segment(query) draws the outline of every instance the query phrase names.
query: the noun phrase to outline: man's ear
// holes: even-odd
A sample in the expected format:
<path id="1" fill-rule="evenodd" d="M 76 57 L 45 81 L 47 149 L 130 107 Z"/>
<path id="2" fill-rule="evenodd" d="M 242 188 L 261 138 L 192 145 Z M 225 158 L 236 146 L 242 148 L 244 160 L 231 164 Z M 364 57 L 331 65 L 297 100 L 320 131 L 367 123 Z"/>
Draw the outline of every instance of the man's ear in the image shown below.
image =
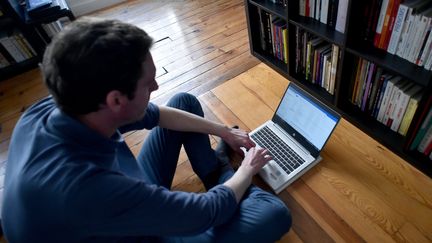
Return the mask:
<path id="1" fill-rule="evenodd" d="M 107 108 L 116 113 L 122 111 L 123 107 L 127 104 L 128 100 L 127 96 L 123 94 L 120 91 L 116 90 L 112 90 L 114 91 L 110 91 L 106 96 L 106 102 Z"/>

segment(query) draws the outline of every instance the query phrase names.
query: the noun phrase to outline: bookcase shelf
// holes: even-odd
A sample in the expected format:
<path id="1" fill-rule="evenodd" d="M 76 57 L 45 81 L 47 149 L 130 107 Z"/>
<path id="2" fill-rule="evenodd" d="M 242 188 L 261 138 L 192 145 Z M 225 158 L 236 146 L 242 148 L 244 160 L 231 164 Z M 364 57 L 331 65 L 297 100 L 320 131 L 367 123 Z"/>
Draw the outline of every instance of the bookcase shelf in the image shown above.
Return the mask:
<path id="1" fill-rule="evenodd" d="M 353 48 L 347 47 L 346 51 L 356 56 L 363 58 L 372 62 L 380 64 L 384 68 L 398 75 L 411 80 L 425 87 L 429 84 L 432 79 L 432 71 L 427 70 L 412 63 L 396 55 L 390 54 L 382 50 L 372 47 L 368 47 L 365 45 L 361 46 L 357 46 Z"/>
<path id="2" fill-rule="evenodd" d="M 345 35 L 330 28 L 326 25 L 314 19 L 298 16 L 297 16 L 293 19 L 289 19 L 289 23 L 290 23 L 303 29 L 304 29 L 310 33 L 319 36 L 325 40 L 326 41 L 341 46 L 345 45 L 346 40 L 346 36 Z"/>
<path id="3" fill-rule="evenodd" d="M 282 75 L 286 77 L 287 77 L 288 69 L 287 64 L 277 59 L 271 55 L 268 54 L 261 51 L 256 51 L 252 54 L 256 57 L 270 66 L 277 71 Z"/>
<path id="4" fill-rule="evenodd" d="M 273 3 L 269 0 L 250 0 L 250 3 L 275 15 L 282 19 L 287 20 L 288 13 L 286 8 L 282 6 L 277 5 Z"/>
<path id="5" fill-rule="evenodd" d="M 300 86 L 304 89 L 305 89 L 321 101 L 327 105 L 331 106 L 335 106 L 335 96 L 330 94 L 324 89 L 323 88 L 316 85 L 305 80 L 298 75 L 294 74 L 293 74 L 289 76 L 289 80 L 294 82 Z"/>
<path id="6" fill-rule="evenodd" d="M 301 16 L 300 11 L 304 2 L 314 0 L 299 0 L 287 1 L 287 6 L 283 6 L 279 1 L 259 0 L 245 0 L 245 5 L 251 51 L 253 55 L 290 80 L 294 82 L 320 100 L 342 114 L 342 116 L 363 131 L 406 160 L 415 167 L 432 178 L 432 163 L 428 157 L 416 151 L 408 150 L 409 146 L 415 136 L 419 126 L 425 118 L 425 114 L 431 107 L 429 100 L 432 95 L 432 71 L 416 65 L 396 55 L 388 53 L 384 50 L 374 47 L 370 40 L 362 36 L 366 31 L 361 29 L 362 24 L 370 24 L 370 20 L 362 19 L 362 7 L 368 7 L 374 0 L 361 1 L 347 0 L 346 22 L 343 34 L 335 29 L 311 17 Z M 399 76 L 410 84 L 418 85 L 424 91 L 405 137 L 377 120 L 367 112 L 359 108 L 359 104 L 353 104 L 352 100 L 354 93 L 353 89 L 359 60 L 374 64 L 375 70 L 379 68 L 390 75 Z M 308 48 L 304 43 L 298 44 L 301 38 L 309 42 L 319 38 L 326 42 L 325 44 L 316 44 L 316 51 L 325 49 L 327 44 L 339 46 L 338 58 L 334 87 L 334 94 L 329 94 L 330 91 L 307 78 L 304 69 L 299 70 L 299 47 Z M 263 11 L 267 12 L 272 22 L 279 18 L 287 22 L 287 42 L 284 48 L 288 49 L 288 63 L 278 60 L 274 55 L 263 50 L 263 19 Z M 326 51 L 322 51 L 323 55 L 328 55 Z M 299 33 L 306 34 L 302 38 Z M 363 103 L 366 96 L 362 96 Z"/>

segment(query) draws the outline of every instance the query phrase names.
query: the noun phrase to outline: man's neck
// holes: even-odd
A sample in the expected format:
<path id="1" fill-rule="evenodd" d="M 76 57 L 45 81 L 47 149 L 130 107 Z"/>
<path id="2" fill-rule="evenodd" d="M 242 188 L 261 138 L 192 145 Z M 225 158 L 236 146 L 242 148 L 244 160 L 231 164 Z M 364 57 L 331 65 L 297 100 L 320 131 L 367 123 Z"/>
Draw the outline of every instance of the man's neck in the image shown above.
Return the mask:
<path id="1" fill-rule="evenodd" d="M 110 117 L 106 116 L 101 112 L 97 111 L 99 112 L 94 112 L 83 115 L 78 116 L 77 119 L 90 128 L 94 130 L 105 137 L 110 138 L 115 132 L 118 127 L 115 123 L 114 125 L 113 119 L 110 119 Z"/>

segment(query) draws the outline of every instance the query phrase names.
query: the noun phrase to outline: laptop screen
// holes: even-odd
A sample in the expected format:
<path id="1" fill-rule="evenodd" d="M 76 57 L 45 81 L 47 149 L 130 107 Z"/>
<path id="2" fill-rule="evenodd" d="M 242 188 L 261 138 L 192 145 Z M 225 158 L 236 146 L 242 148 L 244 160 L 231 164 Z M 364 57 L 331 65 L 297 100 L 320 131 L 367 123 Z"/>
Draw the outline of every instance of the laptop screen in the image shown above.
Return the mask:
<path id="1" fill-rule="evenodd" d="M 291 134 L 292 136 L 301 135 L 305 139 L 319 151 L 320 151 L 325 144 L 339 120 L 340 116 L 317 100 L 306 93 L 298 87 L 292 84 L 290 84 L 275 114 L 291 128 L 289 130 L 295 129 Z"/>

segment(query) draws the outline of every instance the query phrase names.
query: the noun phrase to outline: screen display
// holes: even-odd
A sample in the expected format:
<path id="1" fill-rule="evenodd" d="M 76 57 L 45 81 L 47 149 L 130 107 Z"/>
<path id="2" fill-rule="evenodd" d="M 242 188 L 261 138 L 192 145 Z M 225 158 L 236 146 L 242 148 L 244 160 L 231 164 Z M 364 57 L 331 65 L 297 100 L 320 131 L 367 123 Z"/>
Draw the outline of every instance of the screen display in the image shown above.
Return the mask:
<path id="1" fill-rule="evenodd" d="M 306 96 L 299 88 L 293 85 L 290 85 L 276 113 L 281 118 L 289 125 L 309 141 L 314 146 L 319 150 L 321 150 L 333 130 L 339 119 L 338 117 L 328 111 L 319 103 Z"/>

